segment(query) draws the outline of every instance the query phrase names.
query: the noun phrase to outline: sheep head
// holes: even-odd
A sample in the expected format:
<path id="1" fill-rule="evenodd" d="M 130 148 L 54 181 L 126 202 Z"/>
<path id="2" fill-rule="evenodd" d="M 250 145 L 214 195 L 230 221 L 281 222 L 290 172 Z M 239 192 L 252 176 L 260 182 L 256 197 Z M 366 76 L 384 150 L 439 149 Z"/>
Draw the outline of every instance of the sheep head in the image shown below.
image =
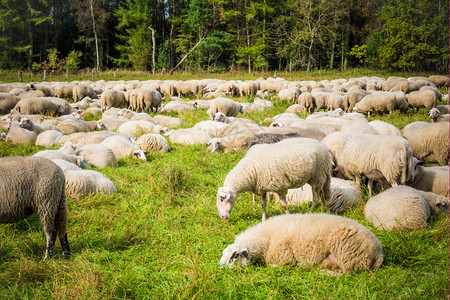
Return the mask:
<path id="1" fill-rule="evenodd" d="M 221 187 L 218 189 L 217 196 L 217 206 L 219 214 L 220 217 L 225 220 L 229 218 L 230 217 L 230 213 L 233 207 L 236 200 L 237 195 L 229 188 L 227 187 Z"/>
<path id="2" fill-rule="evenodd" d="M 147 161 L 147 159 L 145 155 L 144 151 L 139 149 L 140 150 L 136 150 L 133 152 L 133 156 L 140 159 L 144 161 Z"/>
<path id="3" fill-rule="evenodd" d="M 206 145 L 207 148 L 212 152 L 216 152 L 222 150 L 221 148 L 221 144 L 222 140 L 221 138 L 212 138 Z"/>
<path id="4" fill-rule="evenodd" d="M 229 245 L 228 247 L 223 250 L 221 259 L 220 260 L 220 265 L 223 266 L 233 267 L 237 259 L 240 258 L 240 264 L 244 266 L 247 266 L 249 260 L 249 256 L 248 251 L 246 248 L 240 249 L 239 245 L 238 245 L 234 243 L 234 244 Z"/>

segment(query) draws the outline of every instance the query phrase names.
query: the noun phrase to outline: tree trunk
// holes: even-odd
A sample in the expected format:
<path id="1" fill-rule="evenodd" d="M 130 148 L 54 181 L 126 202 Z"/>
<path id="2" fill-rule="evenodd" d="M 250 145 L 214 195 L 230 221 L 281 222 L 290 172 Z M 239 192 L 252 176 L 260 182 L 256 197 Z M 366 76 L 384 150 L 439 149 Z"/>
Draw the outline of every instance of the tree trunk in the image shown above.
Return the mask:
<path id="1" fill-rule="evenodd" d="M 31 21 L 28 22 L 29 26 L 29 33 L 30 45 L 29 52 L 28 63 L 28 67 L 31 71 L 32 67 L 33 51 L 33 37 L 32 26 Z"/>
<path id="2" fill-rule="evenodd" d="M 174 39 L 175 29 L 175 25 L 173 21 L 175 17 L 176 11 L 175 0 L 172 0 L 171 6 L 172 10 L 172 14 L 171 17 L 172 21 L 170 26 L 169 39 L 169 67 L 172 68 L 173 68 L 175 59 L 175 53 L 173 41 Z"/>
<path id="3" fill-rule="evenodd" d="M 95 19 L 94 14 L 93 1 L 95 0 L 89 0 L 90 7 L 91 13 L 92 22 L 93 28 L 94 37 L 95 41 L 96 53 L 96 70 L 99 71 L 99 63 L 100 65 L 99 52 L 98 39 L 97 35 Z"/>
<path id="4" fill-rule="evenodd" d="M 249 27 L 247 18 L 245 15 L 245 17 L 246 23 L 245 21 L 246 29 L 247 46 L 248 50 L 250 47 L 250 42 Z M 248 54 L 248 72 L 250 75 L 251 71 L 251 56 L 252 55 Z"/>
<path id="5" fill-rule="evenodd" d="M 156 48 L 155 37 L 155 30 L 153 28 L 149 27 L 152 33 L 152 74 L 155 74 L 155 52 Z"/>

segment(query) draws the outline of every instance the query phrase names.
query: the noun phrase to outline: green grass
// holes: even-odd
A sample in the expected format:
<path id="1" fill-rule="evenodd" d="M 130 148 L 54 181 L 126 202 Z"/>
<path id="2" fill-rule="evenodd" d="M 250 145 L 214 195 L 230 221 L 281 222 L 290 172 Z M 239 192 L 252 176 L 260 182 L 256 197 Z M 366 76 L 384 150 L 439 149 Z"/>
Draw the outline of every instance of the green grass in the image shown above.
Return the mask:
<path id="1" fill-rule="evenodd" d="M 250 193 L 240 194 L 229 220 L 221 220 L 218 215 L 215 200 L 216 192 L 227 174 L 244 155 L 244 151 L 233 153 L 209 153 L 204 146 L 171 145 L 169 153 L 147 154 L 148 162 L 128 158 L 119 160 L 119 167 L 99 170 L 115 183 L 118 193 L 108 196 L 99 193 L 80 200 L 68 199 L 69 219 L 68 236 L 73 256 L 69 259 L 63 259 L 59 242 L 56 247 L 54 259 L 42 261 L 45 248 L 45 240 L 36 215 L 16 224 L 0 224 L 0 294 L 3 299 L 184 299 L 426 299 L 449 299 L 449 216 L 445 212 L 430 219 L 428 228 L 414 232 L 384 232 L 372 227 L 364 218 L 364 203 L 369 199 L 365 196 L 362 203 L 342 214 L 367 226 L 381 241 L 386 257 L 379 270 L 348 274 L 331 274 L 318 268 L 302 269 L 287 266 L 274 268 L 263 265 L 252 265 L 246 268 L 220 268 L 218 263 L 224 248 L 233 241 L 235 235 L 261 220 L 261 204 L 252 202 Z M 409 122 L 427 119 L 425 109 L 417 113 L 382 115 L 375 115 L 370 119 L 381 119 L 402 128 Z M 43 148 L 16 146 L 0 141 L 0 156 L 31 155 Z M 275 101 L 275 106 L 261 114 L 242 115 L 259 121 L 285 111 L 287 104 Z M 179 115 L 187 128 L 199 121 L 208 119 L 205 110 Z M 283 214 L 281 206 L 273 201 L 268 204 L 268 216 Z M 290 207 L 291 213 L 307 213 L 310 207 Z"/>

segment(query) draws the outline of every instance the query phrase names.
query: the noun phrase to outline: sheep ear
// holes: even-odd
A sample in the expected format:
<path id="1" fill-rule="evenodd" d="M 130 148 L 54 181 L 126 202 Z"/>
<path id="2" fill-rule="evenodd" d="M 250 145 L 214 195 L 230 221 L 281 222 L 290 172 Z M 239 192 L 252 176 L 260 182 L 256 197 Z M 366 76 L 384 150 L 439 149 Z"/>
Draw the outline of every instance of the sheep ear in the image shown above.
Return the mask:
<path id="1" fill-rule="evenodd" d="M 249 256 L 248 251 L 245 247 L 245 249 L 242 249 L 240 253 L 241 261 L 241 265 L 243 266 L 247 266 L 249 261 Z"/>
<path id="2" fill-rule="evenodd" d="M 225 187 L 221 187 L 220 189 L 219 187 L 219 196 L 221 201 L 225 201 L 229 200 L 231 196 L 231 192 L 229 188 Z"/>

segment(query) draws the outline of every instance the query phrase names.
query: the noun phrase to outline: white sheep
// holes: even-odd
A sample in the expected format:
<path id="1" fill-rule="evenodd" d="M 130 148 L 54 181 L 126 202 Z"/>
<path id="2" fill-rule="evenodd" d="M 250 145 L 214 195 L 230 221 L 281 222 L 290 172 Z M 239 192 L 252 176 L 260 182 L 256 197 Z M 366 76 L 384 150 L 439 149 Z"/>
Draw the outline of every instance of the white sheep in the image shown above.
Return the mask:
<path id="1" fill-rule="evenodd" d="M 361 186 L 351 180 L 346 180 L 334 177 L 332 177 L 330 186 L 331 190 L 331 197 L 330 202 L 326 204 L 332 213 L 341 213 L 345 211 L 349 208 L 357 205 L 361 202 L 362 196 Z M 295 189 L 289 189 L 286 197 L 286 201 L 288 205 L 298 206 L 304 203 L 311 203 L 313 200 L 313 193 L 312 188 L 308 183 L 303 186 Z M 279 195 L 274 194 L 275 198 L 277 199 Z"/>
<path id="2" fill-rule="evenodd" d="M 397 186 L 386 190 L 379 194 L 369 199 L 364 208 L 365 218 L 375 226 L 385 230 L 400 229 L 417 230 L 427 226 L 427 221 L 431 215 L 437 214 L 441 211 L 448 210 L 449 199 L 445 197 L 431 192 L 420 191 L 408 186 Z"/>
<path id="3" fill-rule="evenodd" d="M 116 193 L 117 190 L 113 182 L 100 172 L 92 170 L 66 170 L 64 173 L 65 179 L 66 193 L 69 198 L 77 199 L 82 198 L 99 193 L 103 193 L 109 195 Z"/>
<path id="4" fill-rule="evenodd" d="M 84 84 L 78 84 L 72 87 L 72 95 L 74 102 L 77 102 L 81 100 L 86 97 L 86 96 L 91 98 L 92 99 L 97 99 L 98 97 L 94 90 L 91 86 Z"/>
<path id="5" fill-rule="evenodd" d="M 100 144 L 88 144 L 82 146 L 76 150 L 75 154 L 84 157 L 89 164 L 94 167 L 100 169 L 108 167 L 117 167 L 118 165 L 117 160 L 112 150 L 108 147 L 104 145 Z"/>
<path id="6" fill-rule="evenodd" d="M 52 160 L 55 159 L 62 159 L 74 164 L 82 168 L 85 168 L 89 166 L 89 163 L 81 156 L 79 156 L 65 152 L 64 149 L 62 150 L 46 150 L 40 151 L 34 154 L 33 156 L 40 157 L 44 157 Z"/>
<path id="7" fill-rule="evenodd" d="M 370 121 L 368 124 L 372 127 L 381 135 L 393 135 L 402 136 L 402 134 L 400 130 L 395 126 L 386 122 L 378 120 L 372 120 L 374 121 Z"/>
<path id="8" fill-rule="evenodd" d="M 432 192 L 438 194 L 445 196 L 449 196 L 449 170 L 448 166 L 440 167 L 426 167 L 425 164 L 427 163 L 417 160 L 414 156 L 413 160 L 414 170 L 413 175 L 407 183 L 407 185 L 415 188 L 420 190 Z"/>
<path id="9" fill-rule="evenodd" d="M 168 152 L 170 148 L 168 143 L 164 136 L 160 134 L 155 134 L 149 133 L 141 136 L 136 140 L 135 144 L 139 146 L 139 148 L 143 150 L 145 152 L 152 152 L 150 153 L 159 152 Z"/>
<path id="10" fill-rule="evenodd" d="M 147 161 L 144 151 L 134 144 L 128 139 L 124 136 L 119 135 L 115 135 L 107 138 L 100 143 L 101 144 L 106 146 L 110 148 L 114 153 L 117 159 L 124 157 L 130 156 L 138 158 L 142 160 Z"/>
<path id="11" fill-rule="evenodd" d="M 331 134 L 324 138 L 323 142 L 335 158 L 337 171 L 346 178 L 351 179 L 360 184 L 360 176 L 363 175 L 369 179 L 369 196 L 372 192 L 373 180 L 380 180 L 385 179 L 393 186 L 400 184 L 405 184 L 412 174 L 413 170 L 412 153 L 412 148 L 409 142 L 401 137 L 393 135 L 371 135 L 367 134 L 353 135 L 348 135 L 342 132 Z"/>
<path id="12" fill-rule="evenodd" d="M 34 145 L 37 138 L 37 136 L 35 132 L 22 128 L 18 126 L 12 126 L 6 136 L 6 141 L 7 141 L 12 144 Z"/>
<path id="13" fill-rule="evenodd" d="M 175 112 L 181 114 L 188 112 L 191 112 L 196 110 L 195 106 L 189 105 L 187 102 L 171 101 L 161 107 L 161 112 Z"/>
<path id="14" fill-rule="evenodd" d="M 235 152 L 243 149 L 247 149 L 252 136 L 244 133 L 240 133 L 236 134 L 233 134 L 225 136 L 221 138 L 216 137 L 211 139 L 206 145 L 206 146 L 210 152 L 217 152 L 219 151 L 227 153 L 228 152 Z"/>
<path id="15" fill-rule="evenodd" d="M 111 89 L 106 89 L 101 95 L 100 101 L 102 110 L 103 111 L 107 110 L 112 107 L 116 107 L 118 108 L 123 107 L 126 105 L 126 101 L 124 92 Z"/>
<path id="16" fill-rule="evenodd" d="M 369 114 L 375 112 L 387 112 L 392 113 L 396 109 L 400 109 L 401 105 L 397 104 L 396 97 L 394 93 L 386 92 L 375 92 L 362 98 L 359 102 L 354 105 L 353 111 L 363 113 L 367 113 Z"/>
<path id="17" fill-rule="evenodd" d="M 448 122 L 449 106 L 450 105 L 439 105 L 435 107 L 430 109 L 428 113 L 428 115 L 432 121 L 433 122 Z M 448 117 L 443 117 L 446 116 Z"/>
<path id="18" fill-rule="evenodd" d="M 63 136 L 63 135 L 60 131 L 56 130 L 46 130 L 37 136 L 35 143 L 38 146 L 49 148 L 53 147 L 59 144 L 60 141 Z"/>
<path id="19" fill-rule="evenodd" d="M 372 232 L 362 225 L 353 220 L 339 216 L 324 214 L 295 214 L 276 216 L 247 229 L 236 237 L 233 243 L 223 250 L 220 264 L 232 267 L 237 262 L 244 266 L 252 262 L 262 262 L 270 266 L 295 265 L 301 268 L 308 268 L 318 265 L 323 268 L 329 269 L 333 271 L 346 272 L 370 270 L 379 268 L 383 261 L 383 251 L 381 243 Z"/>
<path id="20" fill-rule="evenodd" d="M 228 127 L 228 124 L 209 120 L 204 120 L 206 121 L 201 121 L 195 124 L 193 128 L 199 130 L 203 131 L 208 133 L 214 137 L 221 137 L 224 130 L 224 129 Z"/>
<path id="21" fill-rule="evenodd" d="M 48 159 L 37 157 L 6 157 L 0 159 L 0 223 L 11 223 L 19 221 L 35 213 L 38 215 L 43 230 L 46 236 L 46 250 L 44 259 L 52 257 L 55 241 L 58 236 L 63 250 L 64 256 L 70 256 L 70 251 L 66 233 L 67 223 L 67 206 L 64 180 L 65 176 L 60 168 Z"/>
<path id="22" fill-rule="evenodd" d="M 166 133 L 169 129 L 161 126 L 162 125 L 157 124 L 147 121 L 128 121 L 119 126 L 117 130 L 118 133 L 126 134 L 130 135 L 139 136 L 143 134 L 150 133 Z"/>
<path id="23" fill-rule="evenodd" d="M 210 107 L 208 111 L 211 120 L 214 120 L 215 114 L 220 111 L 221 112 L 228 116 L 236 117 L 239 113 L 243 113 L 242 106 L 239 102 L 236 102 L 230 99 L 222 97 L 221 97 L 213 99 L 210 103 Z"/>
<path id="24" fill-rule="evenodd" d="M 414 156 L 421 160 L 429 162 L 436 162 L 442 165 L 447 165 L 449 162 L 449 122 L 443 122 L 431 123 L 425 122 L 414 122 L 407 125 L 403 128 L 403 135 L 410 143 L 414 152 Z"/>
<path id="25" fill-rule="evenodd" d="M 182 127 L 184 126 L 184 122 L 179 118 L 169 116 L 161 115 L 155 115 L 153 118 L 157 123 L 164 127 L 171 128 Z"/>
<path id="26" fill-rule="evenodd" d="M 341 131 L 342 132 L 350 134 L 369 134 L 378 135 L 378 133 L 376 129 L 375 129 L 371 126 L 370 125 L 366 119 L 356 119 L 352 120 L 347 120 L 342 124 Z"/>
<path id="27" fill-rule="evenodd" d="M 203 145 L 207 143 L 213 136 L 209 133 L 198 129 L 192 128 L 180 128 L 182 129 L 172 130 L 165 134 L 169 137 L 171 143 L 175 144 L 190 145 Z"/>
<path id="28" fill-rule="evenodd" d="M 234 168 L 229 172 L 224 181 L 223 186 L 218 189 L 217 196 L 217 208 L 222 219 L 228 219 L 237 197 L 242 192 L 249 191 L 262 196 L 262 220 L 266 219 L 266 192 L 275 192 L 279 195 L 281 204 L 288 214 L 285 198 L 288 188 L 296 188 L 308 183 L 313 187 L 315 197 L 311 209 L 321 200 L 325 207 L 330 198 L 331 165 L 332 161 L 331 155 L 323 144 L 315 140 L 307 138 L 294 138 L 284 140 L 274 144 L 263 144 L 252 147 Z"/>
<path id="29" fill-rule="evenodd" d="M 431 90 L 419 90 L 421 91 L 416 91 L 412 92 L 407 95 L 407 100 L 410 106 L 414 109 L 414 108 L 418 111 L 419 108 L 424 107 L 428 109 L 426 110 L 429 110 L 437 105 L 437 97 L 435 92 Z"/>

